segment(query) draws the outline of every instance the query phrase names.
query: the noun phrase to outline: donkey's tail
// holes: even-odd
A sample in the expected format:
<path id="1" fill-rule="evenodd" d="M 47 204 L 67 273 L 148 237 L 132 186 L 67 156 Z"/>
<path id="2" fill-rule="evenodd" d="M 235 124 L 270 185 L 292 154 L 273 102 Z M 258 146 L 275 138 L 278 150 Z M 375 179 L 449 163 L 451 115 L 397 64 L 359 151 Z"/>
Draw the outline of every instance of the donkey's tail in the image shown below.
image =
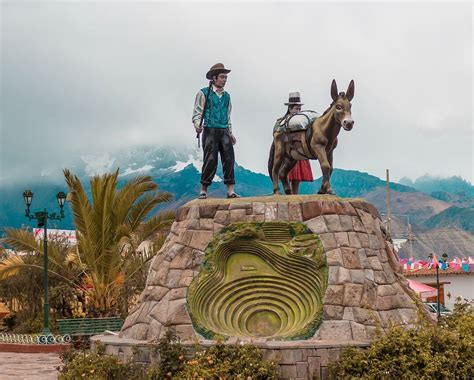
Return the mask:
<path id="1" fill-rule="evenodd" d="M 272 174 L 274 161 L 275 145 L 273 141 L 270 150 L 268 162 L 268 166 L 269 176 L 272 181 Z"/>

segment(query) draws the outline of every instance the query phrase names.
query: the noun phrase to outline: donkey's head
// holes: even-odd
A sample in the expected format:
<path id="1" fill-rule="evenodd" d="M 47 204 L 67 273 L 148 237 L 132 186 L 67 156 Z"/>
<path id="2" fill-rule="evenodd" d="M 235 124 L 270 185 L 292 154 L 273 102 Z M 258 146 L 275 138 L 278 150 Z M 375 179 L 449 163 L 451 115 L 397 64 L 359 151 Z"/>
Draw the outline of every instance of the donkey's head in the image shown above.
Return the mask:
<path id="1" fill-rule="evenodd" d="M 350 103 L 353 98 L 355 89 L 354 81 L 352 79 L 349 85 L 346 93 L 342 92 L 338 93 L 336 81 L 333 79 L 331 87 L 331 96 L 333 100 L 334 114 L 335 119 L 337 123 L 341 126 L 347 131 L 349 131 L 353 128 L 354 122 L 351 115 L 351 103 Z"/>

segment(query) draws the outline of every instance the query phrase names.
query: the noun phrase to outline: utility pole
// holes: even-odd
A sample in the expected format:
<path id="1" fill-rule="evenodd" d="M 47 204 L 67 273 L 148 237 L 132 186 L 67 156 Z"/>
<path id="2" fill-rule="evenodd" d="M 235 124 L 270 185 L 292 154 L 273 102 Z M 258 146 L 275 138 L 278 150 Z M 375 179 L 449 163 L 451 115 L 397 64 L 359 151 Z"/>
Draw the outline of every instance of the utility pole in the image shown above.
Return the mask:
<path id="1" fill-rule="evenodd" d="M 389 169 L 386 169 L 386 191 L 387 215 L 387 231 L 389 235 L 390 237 L 391 235 L 391 211 L 390 192 L 390 184 L 389 173 Z"/>

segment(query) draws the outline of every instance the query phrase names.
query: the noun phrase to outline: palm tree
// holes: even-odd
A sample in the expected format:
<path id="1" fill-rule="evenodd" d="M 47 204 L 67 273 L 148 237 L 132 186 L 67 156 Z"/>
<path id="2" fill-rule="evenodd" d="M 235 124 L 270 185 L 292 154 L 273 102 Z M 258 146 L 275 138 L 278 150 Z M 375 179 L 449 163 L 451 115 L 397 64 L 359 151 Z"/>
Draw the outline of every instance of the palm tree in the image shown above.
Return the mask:
<path id="1" fill-rule="evenodd" d="M 136 274 L 148 263 L 164 241 L 163 234 L 158 233 L 169 227 L 174 217 L 174 213 L 170 212 L 159 213 L 147 219 L 156 206 L 171 199 L 171 194 L 159 191 L 156 183 L 148 176 L 139 176 L 127 182 L 118 190 L 118 171 L 94 177 L 90 180 L 92 201 L 90 201 L 78 177 L 66 169 L 64 173 L 69 190 L 69 198 L 76 230 L 77 245 L 71 247 L 54 241 L 47 246 L 51 265 L 49 269 L 51 274 L 61 280 L 86 293 L 88 314 L 98 316 L 117 315 L 122 288 L 127 281 L 136 278 Z M 7 237 L 1 240 L 16 250 L 43 255 L 42 242 L 37 242 L 31 232 L 11 229 L 6 231 Z M 19 256 L 8 255 L 0 263 L 0 280 L 16 275 L 20 269 L 25 267 L 43 269 L 39 261 L 35 263 L 27 262 Z M 142 248 L 144 242 L 153 242 L 150 249 Z"/>
<path id="2" fill-rule="evenodd" d="M 77 256 L 79 261 L 86 269 L 84 279 L 88 287 L 88 309 L 95 311 L 96 315 L 104 316 L 117 313 L 119 291 L 124 283 L 136 273 L 154 255 L 142 250 L 140 260 L 136 260 L 137 254 L 143 242 L 152 240 L 156 233 L 170 225 L 174 214 L 169 212 L 157 214 L 146 220 L 156 206 L 171 199 L 171 193 L 158 191 L 158 187 L 150 176 L 139 176 L 125 183 L 123 187 L 117 190 L 119 169 L 113 173 L 95 176 L 90 180 L 92 201 L 90 202 L 79 179 L 68 170 L 63 170 L 70 193 L 70 202 L 77 235 Z"/>

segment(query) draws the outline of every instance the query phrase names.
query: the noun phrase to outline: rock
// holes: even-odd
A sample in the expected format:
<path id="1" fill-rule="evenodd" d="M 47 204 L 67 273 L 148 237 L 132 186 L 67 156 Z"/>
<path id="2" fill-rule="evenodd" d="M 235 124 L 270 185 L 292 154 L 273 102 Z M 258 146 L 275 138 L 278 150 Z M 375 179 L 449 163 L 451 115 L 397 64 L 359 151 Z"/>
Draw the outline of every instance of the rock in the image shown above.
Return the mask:
<path id="1" fill-rule="evenodd" d="M 280 201 L 277 205 L 278 220 L 281 221 L 288 221 L 289 219 L 289 208 L 288 203 L 280 203 Z"/>
<path id="2" fill-rule="evenodd" d="M 144 294 L 142 301 L 142 302 L 155 301 L 157 302 L 161 300 L 169 291 L 169 289 L 165 287 L 159 286 L 147 286 L 143 294 Z"/>
<path id="3" fill-rule="evenodd" d="M 360 284 L 364 284 L 365 280 L 365 273 L 363 269 L 351 269 L 350 272 L 350 277 L 352 282 L 355 283 Z"/>
<path id="4" fill-rule="evenodd" d="M 338 233 L 334 233 L 335 238 L 337 243 L 340 247 L 350 247 L 348 235 L 346 232 L 336 232 Z"/>
<path id="5" fill-rule="evenodd" d="M 213 232 L 212 231 L 208 231 L 200 230 L 202 231 L 197 231 L 193 232 L 192 239 L 188 245 L 192 248 L 204 251 L 207 246 L 211 240 L 213 236 Z"/>
<path id="6" fill-rule="evenodd" d="M 338 215 L 325 215 L 324 218 L 325 221 L 328 229 L 331 232 L 340 232 L 342 229 L 339 217 Z"/>
<path id="7" fill-rule="evenodd" d="M 367 257 L 370 266 L 373 270 L 378 271 L 383 269 L 381 264 L 377 256 Z"/>
<path id="8" fill-rule="evenodd" d="M 342 305 L 343 301 L 344 293 L 344 285 L 328 285 L 326 292 L 324 296 L 323 303 L 326 305 Z"/>
<path id="9" fill-rule="evenodd" d="M 301 222 L 303 219 L 301 208 L 301 204 L 298 202 L 290 202 L 289 205 L 289 220 L 292 221 Z"/>
<path id="10" fill-rule="evenodd" d="M 187 291 L 187 287 L 179 287 L 181 288 L 176 288 L 171 290 L 170 293 L 170 301 L 176 300 L 179 299 L 185 299 L 186 297 Z"/>
<path id="11" fill-rule="evenodd" d="M 360 264 L 360 260 L 358 254 L 354 248 L 346 248 L 342 247 L 341 250 L 344 266 L 345 267 L 349 269 L 363 269 Z"/>
<path id="12" fill-rule="evenodd" d="M 335 320 L 331 321 L 323 321 L 319 330 L 320 340 L 332 340 L 340 342 L 352 340 L 352 333 L 349 321 L 339 320 L 341 321 Z"/>
<path id="13" fill-rule="evenodd" d="M 252 203 L 245 202 L 243 203 L 233 203 L 229 205 L 229 210 L 245 209 L 249 209 L 252 210 L 253 206 L 252 207 Z"/>
<path id="14" fill-rule="evenodd" d="M 153 277 L 149 278 L 147 282 L 147 285 L 155 285 L 166 286 L 166 283 L 169 270 L 170 262 L 166 261 L 162 261 L 161 265 L 157 271 L 153 273 Z"/>
<path id="15" fill-rule="evenodd" d="M 349 241 L 349 246 L 356 248 L 362 248 L 362 245 L 356 232 L 349 232 L 347 233 Z"/>
<path id="16" fill-rule="evenodd" d="M 397 291 L 390 285 L 379 285 L 377 289 L 377 294 L 382 297 L 385 296 L 397 294 Z"/>
<path id="17" fill-rule="evenodd" d="M 363 290 L 364 289 L 363 285 L 350 283 L 346 283 L 345 286 L 343 304 L 345 306 L 359 306 L 361 301 Z"/>
<path id="18" fill-rule="evenodd" d="M 322 202 L 320 201 L 311 201 L 309 202 L 304 202 L 302 205 L 302 211 L 303 221 L 305 221 L 313 218 L 317 216 L 322 215 Z"/>
<path id="19" fill-rule="evenodd" d="M 323 318 L 326 320 L 339 319 L 337 320 L 342 319 L 342 318 L 344 311 L 344 307 L 335 305 L 324 305 L 323 310 Z"/>
<path id="20" fill-rule="evenodd" d="M 319 235 L 325 251 L 328 251 L 339 247 L 335 239 L 334 234 L 330 233 L 324 233 L 326 234 L 321 234 Z"/>
<path id="21" fill-rule="evenodd" d="M 187 248 L 182 250 L 181 251 L 171 262 L 170 265 L 170 269 L 186 269 L 192 262 L 193 251 L 191 248 Z"/>
<path id="22" fill-rule="evenodd" d="M 377 287 L 376 283 L 366 280 L 363 286 L 364 288 L 361 301 L 360 306 L 370 309 L 376 309 L 377 303 Z"/>
<path id="23" fill-rule="evenodd" d="M 186 309 L 186 299 L 179 299 L 181 300 L 170 301 L 169 306 L 167 320 L 170 324 L 174 325 L 185 324 L 190 324 L 192 323 L 188 313 Z"/>
<path id="24" fill-rule="evenodd" d="M 351 282 L 350 270 L 347 269 L 343 267 L 339 267 L 337 281 L 338 284 L 348 283 Z"/>
<path id="25" fill-rule="evenodd" d="M 265 213 L 265 203 L 261 202 L 253 202 L 252 206 L 253 208 L 253 214 L 258 215 L 264 215 Z"/>
<path id="26" fill-rule="evenodd" d="M 232 209 L 234 210 L 230 210 L 230 223 L 232 223 L 242 221 L 246 218 L 247 212 L 246 214 L 246 209 Z"/>
<path id="27" fill-rule="evenodd" d="M 330 251 L 326 252 L 326 261 L 328 266 L 343 266 L 343 262 L 341 250 L 337 248 Z"/>
<path id="28" fill-rule="evenodd" d="M 212 219 L 214 218 L 217 211 L 217 205 L 201 205 L 199 209 L 199 217 L 201 218 Z"/>
<path id="29" fill-rule="evenodd" d="M 366 341 L 368 340 L 365 327 L 364 325 L 354 322 L 351 321 L 350 323 L 352 334 L 352 336 L 353 340 L 360 341 Z"/>
<path id="30" fill-rule="evenodd" d="M 323 216 L 318 216 L 316 217 L 306 221 L 305 223 L 312 232 L 318 234 L 327 233 L 328 231 L 325 220 Z"/>
<path id="31" fill-rule="evenodd" d="M 208 230 L 213 231 L 214 226 L 214 222 L 213 219 L 200 219 L 199 224 L 199 229 L 204 230 Z"/>
<path id="32" fill-rule="evenodd" d="M 268 202 L 270 203 L 266 203 L 265 210 L 265 221 L 276 221 L 278 217 L 278 210 L 277 203 L 273 202 Z"/>
<path id="33" fill-rule="evenodd" d="M 350 215 L 339 215 L 340 223 L 341 227 L 341 231 L 350 232 L 348 231 L 353 231 L 353 227 L 352 218 Z"/>
<path id="34" fill-rule="evenodd" d="M 229 211 L 228 211 L 221 210 L 217 211 L 214 218 L 214 222 L 224 226 L 228 225 L 230 220 Z"/>
<path id="35" fill-rule="evenodd" d="M 357 231 L 357 235 L 362 247 L 365 248 L 370 248 L 370 244 L 368 236 L 366 233 L 358 232 Z"/>

